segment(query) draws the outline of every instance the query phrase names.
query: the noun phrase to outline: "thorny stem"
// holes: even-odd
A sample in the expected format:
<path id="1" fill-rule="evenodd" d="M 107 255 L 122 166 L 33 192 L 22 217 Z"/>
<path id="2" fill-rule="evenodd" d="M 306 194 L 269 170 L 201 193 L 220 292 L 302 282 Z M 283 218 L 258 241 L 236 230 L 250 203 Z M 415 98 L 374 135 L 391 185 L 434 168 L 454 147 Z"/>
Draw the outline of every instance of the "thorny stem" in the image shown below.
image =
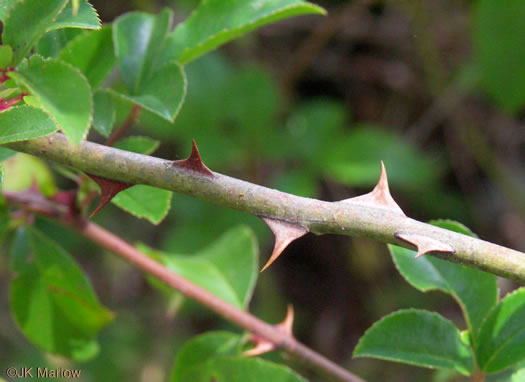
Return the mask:
<path id="1" fill-rule="evenodd" d="M 55 218 L 63 224 L 110 251 L 144 271 L 156 277 L 177 291 L 209 308 L 226 319 L 249 331 L 253 334 L 270 342 L 277 348 L 295 356 L 317 369 L 327 376 L 336 380 L 350 382 L 364 382 L 363 380 L 297 341 L 294 337 L 288 334 L 277 326 L 271 325 L 257 318 L 248 312 L 239 309 L 224 301 L 202 288 L 180 276 L 141 252 L 114 234 L 92 222 L 77 218 L 65 218 L 66 214 L 63 205 L 44 198 L 40 193 L 32 191 L 2 193 L 9 203 L 29 211 L 41 214 Z"/>
<path id="2" fill-rule="evenodd" d="M 55 133 L 49 136 L 26 141 L 9 143 L 6 147 L 72 166 L 91 174 L 132 184 L 143 184 L 173 191 L 259 216 L 271 218 L 301 226 L 316 234 L 324 234 L 328 233 L 366 237 L 379 241 L 413 249 L 412 245 L 395 237 L 400 232 L 415 235 L 446 244 L 454 249 L 454 254 L 432 252 L 433 256 L 483 270 L 525 284 L 525 254 L 514 250 L 417 221 L 391 210 L 376 206 L 356 203 L 338 202 L 328 202 L 296 196 L 260 186 L 214 172 L 212 177 L 206 177 L 192 171 L 175 166 L 170 161 L 120 150 L 86 141 L 77 146 L 72 145 L 65 136 L 59 133 Z"/>
<path id="3" fill-rule="evenodd" d="M 142 109 L 139 105 L 134 105 L 132 108 L 128 117 L 123 123 L 120 128 L 115 131 L 110 136 L 105 143 L 108 146 L 113 146 L 122 136 L 127 130 L 131 127 L 138 117 Z"/>

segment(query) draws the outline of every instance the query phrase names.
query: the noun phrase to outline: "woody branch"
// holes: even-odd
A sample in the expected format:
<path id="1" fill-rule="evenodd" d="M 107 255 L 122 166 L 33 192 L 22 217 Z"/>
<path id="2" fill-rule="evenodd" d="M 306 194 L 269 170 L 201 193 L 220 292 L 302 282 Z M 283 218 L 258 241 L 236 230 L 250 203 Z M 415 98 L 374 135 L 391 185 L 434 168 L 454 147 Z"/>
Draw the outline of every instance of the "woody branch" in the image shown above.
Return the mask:
<path id="1" fill-rule="evenodd" d="M 338 234 L 359 236 L 418 250 L 418 255 L 428 254 L 450 261 L 480 269 L 525 284 L 525 254 L 514 250 L 417 221 L 406 216 L 390 195 L 384 170 L 376 188 L 367 195 L 335 202 L 329 202 L 295 196 L 226 176 L 209 170 L 202 163 L 195 146 L 192 155 L 185 161 L 170 161 L 120 150 L 86 141 L 74 147 L 63 134 L 56 133 L 49 136 L 21 142 L 9 143 L 6 147 L 71 166 L 90 174 L 130 184 L 144 184 L 188 195 L 220 205 L 259 216 L 267 222 L 275 235 L 276 243 L 271 262 L 276 259 L 288 243 L 308 232 L 316 234 Z"/>

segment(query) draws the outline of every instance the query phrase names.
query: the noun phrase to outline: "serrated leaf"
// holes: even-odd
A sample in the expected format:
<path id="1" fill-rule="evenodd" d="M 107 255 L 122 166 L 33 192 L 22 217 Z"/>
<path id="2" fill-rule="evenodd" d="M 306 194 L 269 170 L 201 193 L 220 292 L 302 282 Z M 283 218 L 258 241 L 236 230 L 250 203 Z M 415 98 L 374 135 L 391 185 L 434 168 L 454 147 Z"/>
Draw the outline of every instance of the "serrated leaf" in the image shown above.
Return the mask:
<path id="1" fill-rule="evenodd" d="M 0 45 L 0 69 L 3 69 L 7 67 L 11 61 L 13 56 L 13 52 L 12 48 L 8 45 Z"/>
<path id="2" fill-rule="evenodd" d="M 306 380 L 286 366 L 267 361 L 259 358 L 231 357 L 221 357 L 212 359 L 186 373 L 184 377 L 177 381 L 184 382 L 234 382 L 257 381 L 288 382 L 308 382 Z"/>
<path id="3" fill-rule="evenodd" d="M 132 136 L 121 139 L 113 146 L 116 148 L 129 151 L 146 155 L 150 155 L 157 149 L 160 144 L 159 141 L 148 137 L 140 136 Z"/>
<path id="4" fill-rule="evenodd" d="M 423 367 L 452 369 L 469 376 L 472 370 L 472 351 L 462 342 L 459 330 L 449 321 L 438 314 L 422 310 L 411 309 L 398 311 L 384 317 L 367 330 L 360 340 L 354 351 L 354 357 L 369 357 L 410 364 Z"/>
<path id="5" fill-rule="evenodd" d="M 472 334 L 475 344 L 481 323 L 491 308 L 497 304 L 498 298 L 497 276 L 468 267 L 429 256 L 414 259 L 415 252 L 410 250 L 392 245 L 388 245 L 393 260 L 399 272 L 412 286 L 421 291 L 439 290 L 450 295 L 457 301 L 461 308 L 468 327 Z M 468 228 L 459 223 L 448 220 L 436 220 L 428 223 L 470 236 L 475 236 Z"/>
<path id="6" fill-rule="evenodd" d="M 505 369 L 525 359 L 525 323 L 524 319 L 525 315 L 525 288 L 521 288 L 509 294 L 495 307 L 491 310 L 481 327 L 479 334 L 479 342 L 476 352 L 480 369 L 488 373 L 494 373 Z"/>
<path id="7" fill-rule="evenodd" d="M 27 67 L 11 73 L 8 75 L 28 88 L 31 93 L 40 100 L 42 106 L 55 120 L 58 126 L 68 137 L 73 144 L 78 145 L 86 136 L 92 119 L 92 102 L 90 86 L 87 80 L 81 72 L 70 64 L 54 59 L 43 60 L 38 56 L 32 56 Z"/>
<path id="8" fill-rule="evenodd" d="M 116 61 L 114 53 L 111 27 L 105 27 L 99 30 L 87 32 L 75 38 L 68 43 L 61 52 L 59 57 L 62 61 L 67 62 L 78 68 L 85 75 L 93 89 L 97 89 L 112 70 Z"/>
<path id="9" fill-rule="evenodd" d="M 42 56 L 42 57 L 49 58 L 49 57 L 56 58 L 58 57 L 62 49 L 72 40 L 84 32 L 80 29 L 70 28 L 66 28 L 48 32 L 42 37 L 35 47 L 35 52 Z"/>
<path id="10" fill-rule="evenodd" d="M 18 2 L 10 8 L 9 12 L 4 22 L 2 37 L 3 44 L 10 45 L 13 49 L 14 53 L 13 60 L 13 66 L 16 66 L 31 50 L 44 34 L 65 6 L 68 0 L 25 0 Z"/>
<path id="11" fill-rule="evenodd" d="M 155 72 L 143 86 L 139 90 L 136 95 L 128 95 L 117 92 L 115 94 L 125 99 L 143 107 L 143 108 L 152 112 L 169 121 L 174 121 L 181 107 L 185 97 L 187 85 L 186 78 L 183 69 L 179 64 L 174 62 L 166 65 Z"/>
<path id="12" fill-rule="evenodd" d="M 169 211 L 171 203 L 172 192 L 149 186 L 143 185 L 136 185 L 128 189 L 122 191 L 115 196 L 111 201 L 116 205 L 127 212 L 137 217 L 146 219 L 154 224 L 158 224 L 162 221 Z"/>
<path id="13" fill-rule="evenodd" d="M 137 12 L 128 13 L 116 19 L 113 25 L 113 36 L 115 47 L 115 51 L 117 58 L 121 76 L 126 84 L 131 95 L 136 95 L 148 79 L 152 73 L 153 66 L 164 41 L 168 33 L 172 17 L 172 12 L 168 9 L 164 9 L 160 14 L 156 16 L 145 13 Z"/>
<path id="14" fill-rule="evenodd" d="M 74 6 L 73 1 L 69 1 L 65 8 L 60 13 L 53 23 L 47 28 L 47 32 L 54 30 L 64 28 L 100 29 L 101 25 L 101 22 L 96 11 L 90 3 L 86 0 L 80 0 L 78 7 L 78 11 L 74 13 Z"/>
<path id="15" fill-rule="evenodd" d="M 159 260 L 171 270 L 193 282 L 231 304 L 241 309 L 245 309 L 253 292 L 258 272 L 257 268 L 258 250 L 256 238 L 251 229 L 244 226 L 237 226 L 224 234 L 209 246 L 193 255 L 172 255 L 150 249 L 145 246 L 139 247 L 142 251 Z"/>
<path id="16" fill-rule="evenodd" d="M 10 302 L 13 315 L 24 335 L 36 345 L 47 351 L 77 360 L 84 360 L 94 357 L 98 351 L 98 345 L 95 338 L 98 332 L 112 320 L 112 313 L 100 304 L 89 281 L 75 262 L 62 248 L 39 232 L 33 229 L 20 229 L 13 247 L 11 267 L 14 274 L 10 286 Z"/>
<path id="17" fill-rule="evenodd" d="M 289 17 L 305 14 L 325 14 L 324 10 L 316 5 L 300 0 L 207 0 L 201 2 L 199 6 L 183 23 L 179 24 L 166 41 L 163 51 L 161 63 L 176 60 L 183 64 L 187 63 L 229 41 L 264 25 Z"/>
<path id="18" fill-rule="evenodd" d="M 506 109 L 515 112 L 521 109 L 525 104 L 525 73 L 522 69 L 522 64 L 525 60 L 525 50 L 516 48 L 525 40 L 525 2 L 521 0 L 509 0 L 505 2 L 505 6 L 491 0 L 482 0 L 477 3 L 476 18 L 476 29 L 474 35 L 476 49 L 475 64 L 480 70 L 480 85 L 486 92 Z"/>
<path id="19" fill-rule="evenodd" d="M 116 116 L 115 105 L 114 107 L 113 96 L 108 91 L 100 89 L 94 92 L 93 99 L 94 106 L 93 119 L 93 127 L 101 134 L 106 137 L 108 137 L 112 131 Z"/>
<path id="20" fill-rule="evenodd" d="M 21 106 L 12 108 L 4 112 L 0 113 L 0 144 L 31 139 L 48 135 L 56 131 L 57 128 L 54 122 L 47 113 L 40 109 L 28 106 Z"/>
<path id="21" fill-rule="evenodd" d="M 195 367 L 199 367 L 208 360 L 214 358 L 219 357 L 240 355 L 241 343 L 241 337 L 233 333 L 221 331 L 210 332 L 194 337 L 183 345 L 176 356 L 170 380 L 173 382 L 183 381 L 185 374 Z"/>
<path id="22" fill-rule="evenodd" d="M 2 0 L 4 1 L 0 1 L 0 21 L 5 24 L 5 20 L 9 12 L 13 5 L 19 1 L 20 0 Z"/>

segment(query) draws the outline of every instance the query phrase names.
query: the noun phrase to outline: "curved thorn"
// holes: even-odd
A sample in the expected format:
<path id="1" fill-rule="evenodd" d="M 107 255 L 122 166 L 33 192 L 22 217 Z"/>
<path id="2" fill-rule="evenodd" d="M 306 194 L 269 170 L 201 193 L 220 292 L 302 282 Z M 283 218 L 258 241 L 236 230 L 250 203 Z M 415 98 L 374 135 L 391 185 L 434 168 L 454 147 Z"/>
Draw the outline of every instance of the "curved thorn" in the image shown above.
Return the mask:
<path id="1" fill-rule="evenodd" d="M 343 200 L 343 202 L 359 203 L 376 207 L 384 208 L 392 210 L 405 216 L 404 212 L 402 210 L 392 197 L 389 188 L 387 175 L 385 167 L 383 162 L 381 159 L 381 171 L 380 176 L 378 182 L 372 191 L 366 194 L 359 196 Z"/>
<path id="2" fill-rule="evenodd" d="M 112 200 L 115 195 L 133 185 L 126 183 L 101 177 L 96 176 L 91 174 L 86 174 L 99 185 L 101 192 L 100 200 L 98 205 L 95 210 L 89 216 L 90 220 L 93 217 Z"/>
<path id="3" fill-rule="evenodd" d="M 280 255 L 288 245 L 296 239 L 301 237 L 309 231 L 306 228 L 296 224 L 289 223 L 284 221 L 264 217 L 262 218 L 270 228 L 274 234 L 275 240 L 274 248 L 271 257 L 261 271 L 262 272 L 268 268 Z"/>
<path id="4" fill-rule="evenodd" d="M 257 336 L 253 335 L 249 339 L 257 345 L 255 347 L 244 352 L 243 351 L 243 355 L 247 357 L 256 356 L 275 350 L 277 348 L 275 344 Z M 294 317 L 294 312 L 292 304 L 288 304 L 287 308 L 287 312 L 285 318 L 281 323 L 274 325 L 277 328 L 285 332 L 288 336 L 293 337 L 292 329 L 293 325 Z"/>
<path id="5" fill-rule="evenodd" d="M 454 248 L 449 245 L 438 240 L 421 235 L 403 232 L 395 232 L 394 237 L 407 243 L 411 244 L 417 248 L 417 253 L 415 257 L 416 259 L 426 254 L 433 252 L 445 253 L 454 254 L 455 252 Z"/>
<path id="6" fill-rule="evenodd" d="M 194 138 L 193 138 L 192 145 L 192 150 L 190 155 L 186 160 L 181 160 L 173 161 L 173 165 L 178 167 L 198 173 L 204 176 L 214 177 L 213 172 L 208 168 L 203 163 Z"/>

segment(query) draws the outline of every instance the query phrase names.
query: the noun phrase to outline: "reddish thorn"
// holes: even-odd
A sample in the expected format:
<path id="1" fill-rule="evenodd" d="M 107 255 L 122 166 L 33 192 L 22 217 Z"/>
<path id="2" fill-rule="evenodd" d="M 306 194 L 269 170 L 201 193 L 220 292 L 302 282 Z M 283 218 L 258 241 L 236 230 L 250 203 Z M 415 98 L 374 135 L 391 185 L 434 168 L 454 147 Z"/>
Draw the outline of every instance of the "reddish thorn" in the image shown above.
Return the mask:
<path id="1" fill-rule="evenodd" d="M 76 205 L 77 190 L 71 190 L 67 191 L 60 191 L 53 195 L 50 199 L 58 203 L 67 207 L 67 213 L 65 217 L 67 219 L 71 218 L 78 214 L 78 209 Z"/>
<path id="2" fill-rule="evenodd" d="M 253 348 L 242 353 L 247 357 L 260 355 L 276 349 L 276 345 L 256 335 L 252 334 L 249 340 L 253 342 L 257 345 Z M 285 319 L 280 323 L 273 326 L 282 331 L 288 335 L 288 336 L 293 337 L 292 328 L 293 328 L 294 314 L 293 306 L 290 303 L 287 308 L 287 313 Z"/>
<path id="3" fill-rule="evenodd" d="M 275 237 L 275 242 L 273 251 L 271 257 L 261 271 L 262 272 L 268 268 L 281 254 L 284 250 L 292 241 L 305 235 L 308 231 L 306 228 L 299 225 L 286 222 L 270 218 L 263 217 L 262 218 L 272 231 Z"/>
<path id="4" fill-rule="evenodd" d="M 192 142 L 192 151 L 190 155 L 187 159 L 183 160 L 178 160 L 173 162 L 173 165 L 184 169 L 196 172 L 204 176 L 210 177 L 214 177 L 213 172 L 208 168 L 203 163 L 195 141 L 194 139 Z"/>
<path id="5" fill-rule="evenodd" d="M 132 186 L 131 184 L 109 179 L 96 176 L 91 174 L 86 174 L 99 185 L 101 192 L 100 200 L 98 205 L 88 218 L 92 218 L 94 216 L 112 200 L 115 195 L 124 190 Z"/>

